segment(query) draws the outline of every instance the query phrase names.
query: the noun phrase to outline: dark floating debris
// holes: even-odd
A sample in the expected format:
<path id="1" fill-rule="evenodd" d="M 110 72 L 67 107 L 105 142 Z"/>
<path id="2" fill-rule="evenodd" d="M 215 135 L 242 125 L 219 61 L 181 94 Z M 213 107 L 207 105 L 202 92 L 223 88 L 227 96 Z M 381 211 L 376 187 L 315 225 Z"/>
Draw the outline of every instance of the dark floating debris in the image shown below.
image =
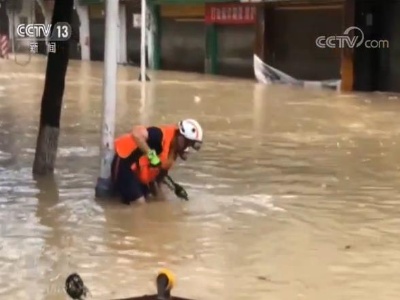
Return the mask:
<path id="1" fill-rule="evenodd" d="M 68 295 L 74 300 L 82 300 L 86 298 L 88 290 L 84 284 L 82 279 L 77 273 L 73 273 L 67 277 L 65 284 L 65 289 Z"/>
<path id="2" fill-rule="evenodd" d="M 266 281 L 270 281 L 270 279 L 268 277 L 264 276 L 257 276 L 258 281 L 259 280 Z"/>
<path id="3" fill-rule="evenodd" d="M 184 298 L 171 296 L 171 291 L 175 284 L 175 277 L 171 271 L 164 269 L 159 272 L 156 278 L 157 294 L 151 295 L 146 295 L 134 297 L 125 298 L 121 299 L 114 299 L 117 300 L 193 300 L 195 299 Z M 77 273 L 73 273 L 67 277 L 65 285 L 65 289 L 70 298 L 74 300 L 85 300 L 89 291 L 85 285 L 81 277 Z"/>

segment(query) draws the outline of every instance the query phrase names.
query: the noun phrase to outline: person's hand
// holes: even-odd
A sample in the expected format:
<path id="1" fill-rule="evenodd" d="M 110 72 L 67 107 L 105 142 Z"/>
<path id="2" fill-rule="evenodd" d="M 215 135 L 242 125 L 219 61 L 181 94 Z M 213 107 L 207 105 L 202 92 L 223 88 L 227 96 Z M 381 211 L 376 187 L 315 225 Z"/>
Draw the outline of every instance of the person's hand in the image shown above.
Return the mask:
<path id="1" fill-rule="evenodd" d="M 180 185 L 176 183 L 175 184 L 175 189 L 174 191 L 176 196 L 179 198 L 183 199 L 187 201 L 189 200 L 188 195 L 185 189 Z"/>
<path id="2" fill-rule="evenodd" d="M 147 156 L 150 162 L 151 167 L 157 167 L 161 166 L 161 161 L 157 154 L 154 150 L 150 150 L 147 154 Z"/>

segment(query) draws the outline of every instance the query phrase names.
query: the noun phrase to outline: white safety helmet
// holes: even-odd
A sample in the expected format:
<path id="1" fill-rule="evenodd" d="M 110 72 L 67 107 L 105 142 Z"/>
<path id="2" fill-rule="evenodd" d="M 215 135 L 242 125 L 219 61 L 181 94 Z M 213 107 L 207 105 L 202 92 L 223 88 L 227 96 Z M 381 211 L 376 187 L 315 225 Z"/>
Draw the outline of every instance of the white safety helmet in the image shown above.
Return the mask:
<path id="1" fill-rule="evenodd" d="M 186 120 L 181 120 L 178 124 L 179 131 L 181 135 L 191 142 L 190 146 L 196 150 L 200 150 L 203 140 L 203 130 L 199 123 L 196 120 L 192 119 L 184 119 Z"/>

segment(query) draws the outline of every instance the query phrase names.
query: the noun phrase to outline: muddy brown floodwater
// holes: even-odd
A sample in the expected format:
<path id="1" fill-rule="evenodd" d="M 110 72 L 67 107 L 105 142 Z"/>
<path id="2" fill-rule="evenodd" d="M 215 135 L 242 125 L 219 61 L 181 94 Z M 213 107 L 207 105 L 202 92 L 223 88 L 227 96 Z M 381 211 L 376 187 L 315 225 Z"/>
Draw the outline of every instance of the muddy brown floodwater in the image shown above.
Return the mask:
<path id="1" fill-rule="evenodd" d="M 153 80 L 147 84 L 145 101 L 142 100 L 137 68 L 119 66 L 117 132 L 122 133 L 139 123 L 158 124 L 173 122 L 185 117 L 197 118 L 204 125 L 206 142 L 202 151 L 173 171 L 173 176 L 187 188 L 192 200 L 182 203 L 169 194 L 170 201 L 129 208 L 111 203 L 94 201 L 94 185 L 99 172 L 99 153 L 102 82 L 102 63 L 72 61 L 69 67 L 55 180 L 34 181 L 31 174 L 45 67 L 43 58 L 36 57 L 26 66 L 20 66 L 11 61 L 0 60 L 0 229 L 0 299 L 66 299 L 62 289 L 66 277 L 70 272 L 79 271 L 89 287 L 94 299 L 139 295 L 154 291 L 153 280 L 158 269 L 164 266 L 174 270 L 179 280 L 174 294 L 198 299 L 277 300 L 397 300 L 400 296 L 400 194 L 400 147 L 399 102 L 396 96 L 384 94 L 340 94 L 328 91 L 312 91 L 280 86 L 267 87 L 248 81 L 169 72 L 149 73 Z"/>

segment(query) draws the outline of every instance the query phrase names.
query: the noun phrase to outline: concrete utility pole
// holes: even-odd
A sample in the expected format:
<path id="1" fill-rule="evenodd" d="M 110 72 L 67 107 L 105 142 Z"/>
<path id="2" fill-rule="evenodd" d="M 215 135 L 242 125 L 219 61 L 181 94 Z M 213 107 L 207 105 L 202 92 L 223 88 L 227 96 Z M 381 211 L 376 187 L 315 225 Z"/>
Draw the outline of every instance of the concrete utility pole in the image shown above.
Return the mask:
<path id="1" fill-rule="evenodd" d="M 148 76 L 146 74 L 146 30 L 147 32 L 146 24 L 147 26 L 146 21 L 147 7 L 146 0 L 141 0 L 141 51 L 140 56 L 141 54 L 140 66 L 141 68 L 140 73 L 139 80 L 143 83 L 150 80 Z"/>
<path id="2" fill-rule="evenodd" d="M 146 0 L 141 0 L 141 81 L 144 82 L 146 81 Z"/>
<path id="3" fill-rule="evenodd" d="M 116 111 L 117 89 L 117 46 L 119 9 L 119 1 L 113 0 L 106 0 L 105 45 L 104 61 L 103 88 L 103 101 L 102 128 L 101 151 L 101 164 L 100 177 L 98 178 L 95 190 L 96 197 L 107 197 L 111 195 L 111 182 L 110 178 L 111 172 L 111 164 L 114 152 L 115 117 Z"/>

